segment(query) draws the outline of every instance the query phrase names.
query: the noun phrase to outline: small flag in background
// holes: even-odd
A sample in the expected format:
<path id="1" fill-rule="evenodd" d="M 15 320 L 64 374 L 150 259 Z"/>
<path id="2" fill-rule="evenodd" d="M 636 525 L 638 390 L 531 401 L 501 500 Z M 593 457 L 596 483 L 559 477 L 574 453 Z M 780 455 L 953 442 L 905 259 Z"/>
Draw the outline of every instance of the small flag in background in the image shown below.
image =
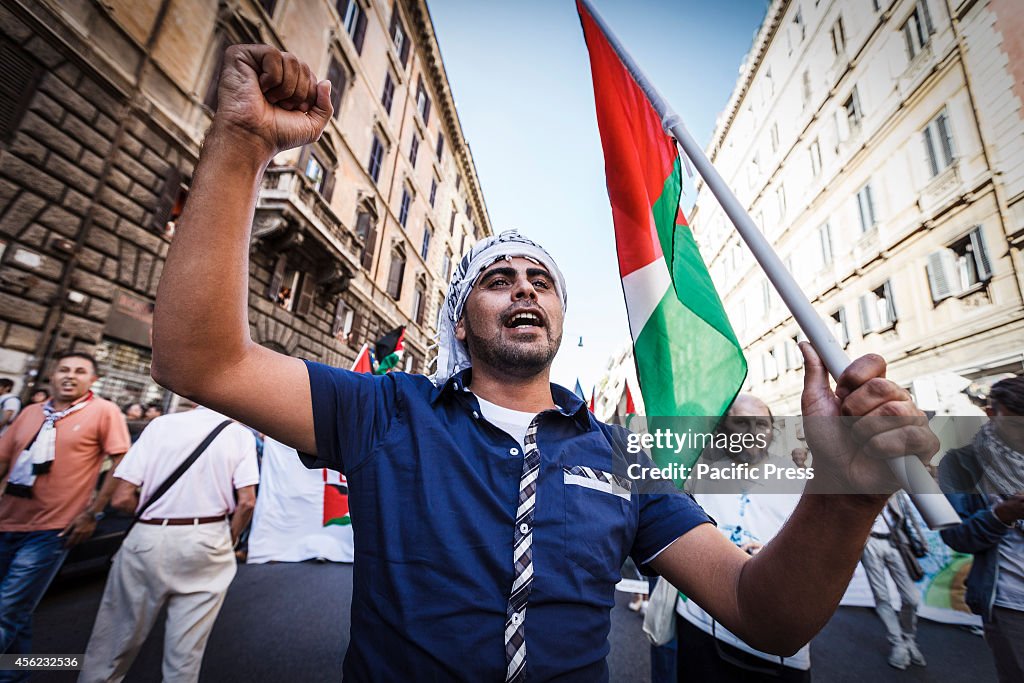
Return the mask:
<path id="1" fill-rule="evenodd" d="M 374 353 L 377 363 L 374 370 L 374 374 L 386 374 L 399 365 L 404 355 L 404 338 L 405 326 L 400 326 L 381 337 L 375 344 Z"/>
<path id="2" fill-rule="evenodd" d="M 579 380 L 577 378 L 574 390 L 575 395 L 579 397 L 581 401 L 586 401 L 584 393 Z"/>
<path id="3" fill-rule="evenodd" d="M 595 399 L 596 395 L 596 386 L 592 391 L 592 395 L 590 400 L 589 409 L 591 413 L 594 413 L 596 403 Z"/>
<path id="4" fill-rule="evenodd" d="M 373 373 L 373 360 L 368 344 L 364 343 L 351 369 L 352 371 L 360 373 Z"/>
<path id="5" fill-rule="evenodd" d="M 590 57 L 598 124 L 605 158 L 607 187 L 612 211 L 619 264 L 640 385 L 648 420 L 674 416 L 706 416 L 716 423 L 741 388 L 747 369 L 744 356 L 680 207 L 681 162 L 674 140 L 664 132 L 661 120 L 586 8 L 576 1 Z M 663 451 L 653 455 L 663 465 L 673 461 L 692 466 L 700 452 L 681 452 L 677 457 Z"/>
<path id="6" fill-rule="evenodd" d="M 334 470 L 323 469 L 324 488 L 323 509 L 323 526 L 337 525 L 346 526 L 351 523 L 349 511 L 347 479 Z"/>

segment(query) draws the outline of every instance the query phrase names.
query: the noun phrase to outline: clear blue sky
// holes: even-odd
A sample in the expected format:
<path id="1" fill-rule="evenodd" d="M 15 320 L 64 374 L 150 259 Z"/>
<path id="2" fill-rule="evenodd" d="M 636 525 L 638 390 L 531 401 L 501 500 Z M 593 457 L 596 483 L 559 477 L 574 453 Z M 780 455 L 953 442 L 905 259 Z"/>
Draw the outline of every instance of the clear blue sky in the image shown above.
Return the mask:
<path id="1" fill-rule="evenodd" d="M 628 344 L 629 334 L 618 271 L 587 52 L 573 0 L 521 0 L 513 3 L 487 0 L 430 0 L 429 6 L 465 135 L 472 149 L 494 231 L 515 228 L 546 246 L 566 276 L 569 301 L 562 346 L 553 368 L 553 381 L 572 388 L 578 376 L 588 396 L 609 355 Z M 629 0 L 593 0 L 595 6 L 703 146 L 710 140 L 717 117 L 735 86 L 738 71 L 765 13 L 768 0 Z M 686 190 L 685 207 L 694 201 L 692 185 Z"/>

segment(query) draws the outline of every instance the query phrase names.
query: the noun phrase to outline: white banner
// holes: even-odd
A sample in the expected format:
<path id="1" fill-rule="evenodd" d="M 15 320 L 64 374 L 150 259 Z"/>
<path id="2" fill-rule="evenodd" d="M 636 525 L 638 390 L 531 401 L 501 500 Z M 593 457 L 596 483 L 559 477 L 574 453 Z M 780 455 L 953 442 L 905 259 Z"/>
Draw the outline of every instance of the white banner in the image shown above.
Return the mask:
<path id="1" fill-rule="evenodd" d="M 354 554 L 352 530 L 348 513 L 347 481 L 338 472 L 322 469 L 306 469 L 294 450 L 267 437 L 264 447 L 259 490 L 249 541 L 248 563 L 262 563 L 274 561 L 296 562 L 320 558 L 337 562 L 352 562 Z"/>

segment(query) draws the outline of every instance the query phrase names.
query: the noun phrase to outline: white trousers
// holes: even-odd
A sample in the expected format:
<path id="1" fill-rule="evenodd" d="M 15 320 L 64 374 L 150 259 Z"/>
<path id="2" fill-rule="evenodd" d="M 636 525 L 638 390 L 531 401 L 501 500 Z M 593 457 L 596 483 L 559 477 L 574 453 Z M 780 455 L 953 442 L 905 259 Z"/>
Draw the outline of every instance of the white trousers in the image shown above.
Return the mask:
<path id="1" fill-rule="evenodd" d="M 888 540 L 869 537 L 863 552 L 861 559 L 876 605 L 876 612 L 885 626 L 890 644 L 895 646 L 906 640 L 916 640 L 917 608 L 920 600 L 918 587 L 910 577 L 901 556 Z M 892 576 L 897 588 L 901 603 L 898 615 L 890 603 L 890 594 L 886 573 Z"/>
<path id="2" fill-rule="evenodd" d="M 123 680 L 149 633 L 162 607 L 167 606 L 162 673 L 164 683 L 197 681 L 206 644 L 229 585 L 237 570 L 227 522 L 197 525 L 163 526 L 136 524 L 114 558 L 99 610 L 83 661 L 79 683 L 118 682 Z"/>

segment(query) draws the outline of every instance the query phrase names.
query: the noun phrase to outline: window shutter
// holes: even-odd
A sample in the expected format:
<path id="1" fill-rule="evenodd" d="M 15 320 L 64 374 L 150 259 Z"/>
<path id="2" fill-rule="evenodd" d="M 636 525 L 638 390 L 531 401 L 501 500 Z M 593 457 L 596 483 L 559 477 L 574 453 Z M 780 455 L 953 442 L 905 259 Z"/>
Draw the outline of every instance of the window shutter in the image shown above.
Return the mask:
<path id="1" fill-rule="evenodd" d="M 992 276 L 992 271 L 990 261 L 981 227 L 979 226 L 970 233 L 970 238 L 976 266 L 977 268 L 979 281 L 984 281 L 989 280 Z"/>
<path id="2" fill-rule="evenodd" d="M 397 254 L 393 256 L 389 272 L 387 287 L 387 291 L 390 296 L 396 300 L 400 298 L 404 271 L 405 262 L 403 258 Z"/>
<path id="3" fill-rule="evenodd" d="M 949 127 L 948 116 L 944 110 L 936 119 L 937 125 L 937 133 L 939 137 L 944 157 L 944 164 L 947 166 L 952 163 L 954 154 L 953 149 L 952 136 Z"/>
<path id="4" fill-rule="evenodd" d="M 268 287 L 267 296 L 271 301 L 276 301 L 279 292 L 283 283 L 285 271 L 287 266 L 287 256 L 283 254 L 278 257 L 275 264 Z"/>
<path id="5" fill-rule="evenodd" d="M 363 47 L 367 23 L 366 11 L 361 8 L 357 20 L 353 41 L 357 54 L 361 54 Z"/>
<path id="6" fill-rule="evenodd" d="M 302 274 L 302 281 L 300 287 L 300 291 L 297 302 L 295 312 L 299 316 L 307 316 L 311 311 L 316 288 L 314 278 L 308 273 Z"/>
<path id="7" fill-rule="evenodd" d="M 926 270 L 933 302 L 937 303 L 951 296 L 953 292 L 950 283 L 950 273 L 947 269 L 948 259 L 944 258 L 944 254 L 948 253 L 946 249 L 929 255 Z"/>
<path id="8" fill-rule="evenodd" d="M 894 297 L 892 291 L 891 282 L 887 280 L 883 285 L 883 295 L 885 303 L 885 307 L 887 318 L 887 324 L 896 322 L 898 318 L 896 313 Z"/>
<path id="9" fill-rule="evenodd" d="M 332 84 L 331 101 L 334 111 L 334 119 L 339 118 L 341 98 L 347 83 L 347 74 L 345 70 L 337 59 L 332 56 L 327 75 L 327 79 Z"/>
<path id="10" fill-rule="evenodd" d="M 160 233 L 164 231 L 177 197 L 181 181 L 181 172 L 177 167 L 172 165 L 167 170 L 164 176 L 162 190 L 154 208 L 151 224 L 151 230 Z"/>
<path id="11" fill-rule="evenodd" d="M 371 268 L 375 251 L 377 233 L 376 222 L 367 215 L 368 227 L 368 231 L 366 235 L 361 262 L 362 267 L 367 270 Z"/>
<path id="12" fill-rule="evenodd" d="M 210 109 L 216 111 L 218 100 L 218 91 L 220 75 L 223 68 L 226 49 L 231 45 L 231 41 L 225 36 L 221 36 L 218 43 L 216 60 L 214 69 L 211 76 L 204 99 L 204 105 Z"/>
<path id="13" fill-rule="evenodd" d="M 341 331 L 343 323 L 345 311 L 347 310 L 347 306 L 342 298 L 340 296 L 336 303 L 332 326 L 331 336 L 336 338 Z"/>
<path id="14" fill-rule="evenodd" d="M 839 309 L 839 321 L 841 330 L 841 340 L 844 348 L 848 345 L 850 340 L 847 322 L 845 313 L 846 307 Z"/>
<path id="15" fill-rule="evenodd" d="M 400 60 L 403 66 L 403 68 L 407 66 L 408 62 L 410 47 L 410 37 L 406 34 L 404 39 L 402 45 L 400 56 Z"/>
<path id="16" fill-rule="evenodd" d="M 24 50 L 7 39 L 0 38 L 0 63 L 4 64 L 0 72 L 0 140 L 12 141 L 16 131 L 34 93 L 39 80 L 43 73 L 43 68 Z"/>
<path id="17" fill-rule="evenodd" d="M 873 327 L 871 317 L 870 303 L 867 295 L 862 295 L 859 299 L 859 304 L 861 324 L 862 333 L 866 334 L 872 331 Z"/>
<path id="18" fill-rule="evenodd" d="M 930 172 L 932 177 L 938 175 L 939 171 L 938 163 L 932 135 L 932 129 L 930 125 L 922 132 L 923 141 L 925 148 L 926 156 Z"/>

